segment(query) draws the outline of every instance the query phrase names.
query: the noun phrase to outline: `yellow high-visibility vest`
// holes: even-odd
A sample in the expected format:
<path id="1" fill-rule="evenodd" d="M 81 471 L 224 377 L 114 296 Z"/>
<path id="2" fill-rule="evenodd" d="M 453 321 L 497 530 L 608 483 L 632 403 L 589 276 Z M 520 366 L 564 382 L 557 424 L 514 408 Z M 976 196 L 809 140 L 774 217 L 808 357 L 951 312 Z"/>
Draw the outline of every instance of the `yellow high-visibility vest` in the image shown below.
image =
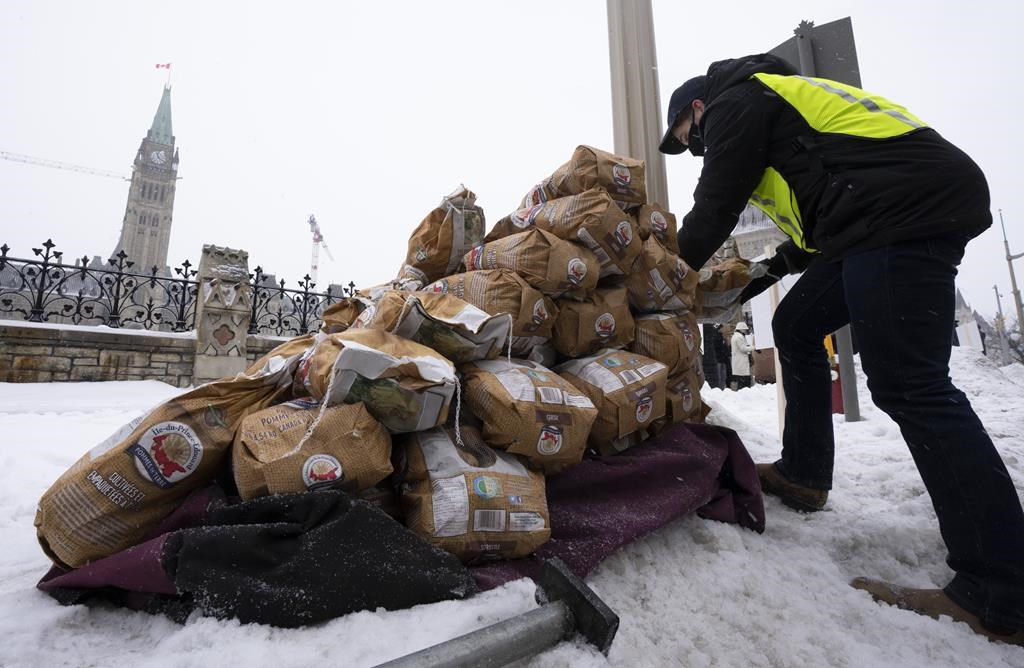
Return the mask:
<path id="1" fill-rule="evenodd" d="M 841 134 L 863 138 L 886 139 L 900 136 L 929 126 L 905 108 L 884 98 L 845 84 L 820 78 L 759 73 L 752 76 L 791 105 L 815 131 L 830 134 Z M 799 207 L 791 188 L 780 173 L 768 166 L 748 202 L 769 216 L 784 233 L 791 238 L 798 247 L 806 251 L 815 251 L 806 238 Z"/>

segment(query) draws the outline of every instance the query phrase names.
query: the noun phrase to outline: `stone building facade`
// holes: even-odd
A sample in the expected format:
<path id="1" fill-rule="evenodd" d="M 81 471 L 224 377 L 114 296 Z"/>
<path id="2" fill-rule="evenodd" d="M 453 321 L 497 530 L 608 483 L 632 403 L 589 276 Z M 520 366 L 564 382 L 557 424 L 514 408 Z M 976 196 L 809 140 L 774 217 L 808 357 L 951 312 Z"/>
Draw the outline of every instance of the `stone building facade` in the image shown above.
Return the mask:
<path id="1" fill-rule="evenodd" d="M 732 235 L 735 240 L 740 256 L 745 259 L 754 259 L 764 255 L 766 246 L 773 248 L 788 238 L 765 213 L 754 207 L 748 205 L 741 214 L 737 225 Z"/>
<path id="2" fill-rule="evenodd" d="M 161 274 L 167 274 L 167 258 L 171 230 L 179 157 L 172 129 L 170 87 L 165 87 L 150 129 L 140 145 L 135 157 L 132 176 L 119 240 L 110 257 L 115 257 L 122 250 L 133 263 L 133 272 L 148 273 L 154 265 Z"/>

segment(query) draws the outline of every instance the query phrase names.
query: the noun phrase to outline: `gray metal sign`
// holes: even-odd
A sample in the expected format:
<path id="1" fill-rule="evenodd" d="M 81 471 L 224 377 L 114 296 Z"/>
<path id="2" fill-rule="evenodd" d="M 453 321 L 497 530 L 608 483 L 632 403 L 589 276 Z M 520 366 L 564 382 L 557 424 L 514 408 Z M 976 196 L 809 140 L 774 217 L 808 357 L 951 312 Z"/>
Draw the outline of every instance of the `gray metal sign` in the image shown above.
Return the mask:
<path id="1" fill-rule="evenodd" d="M 794 36 L 771 50 L 770 53 L 786 59 L 804 75 L 829 79 L 861 88 L 861 82 L 851 19 L 847 17 L 842 19 L 818 26 L 803 20 L 794 31 Z"/>

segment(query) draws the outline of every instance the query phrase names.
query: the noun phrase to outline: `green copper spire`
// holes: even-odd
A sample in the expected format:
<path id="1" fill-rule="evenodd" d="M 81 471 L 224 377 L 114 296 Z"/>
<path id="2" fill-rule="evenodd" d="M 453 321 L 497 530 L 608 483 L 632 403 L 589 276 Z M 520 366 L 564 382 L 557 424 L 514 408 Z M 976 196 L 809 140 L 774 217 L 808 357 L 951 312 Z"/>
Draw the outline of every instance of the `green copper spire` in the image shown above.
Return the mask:
<path id="1" fill-rule="evenodd" d="M 152 141 L 169 146 L 173 144 L 173 138 L 170 99 L 170 87 L 166 86 L 163 91 L 162 97 L 151 127 L 148 134 L 148 138 Z"/>

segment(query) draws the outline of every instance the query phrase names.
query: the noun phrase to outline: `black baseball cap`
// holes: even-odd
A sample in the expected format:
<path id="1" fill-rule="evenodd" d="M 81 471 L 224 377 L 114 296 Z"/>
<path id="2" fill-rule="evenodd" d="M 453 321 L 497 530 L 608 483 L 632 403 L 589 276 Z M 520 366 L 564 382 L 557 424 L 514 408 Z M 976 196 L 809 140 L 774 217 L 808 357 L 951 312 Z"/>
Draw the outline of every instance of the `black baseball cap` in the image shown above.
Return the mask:
<path id="1" fill-rule="evenodd" d="M 667 118 L 667 130 L 659 146 L 659 152 L 672 155 L 680 154 L 687 151 L 687 146 L 676 138 L 672 132 L 683 113 L 690 109 L 694 100 L 704 98 L 706 75 L 701 75 L 688 80 L 674 91 L 670 99 Z"/>

